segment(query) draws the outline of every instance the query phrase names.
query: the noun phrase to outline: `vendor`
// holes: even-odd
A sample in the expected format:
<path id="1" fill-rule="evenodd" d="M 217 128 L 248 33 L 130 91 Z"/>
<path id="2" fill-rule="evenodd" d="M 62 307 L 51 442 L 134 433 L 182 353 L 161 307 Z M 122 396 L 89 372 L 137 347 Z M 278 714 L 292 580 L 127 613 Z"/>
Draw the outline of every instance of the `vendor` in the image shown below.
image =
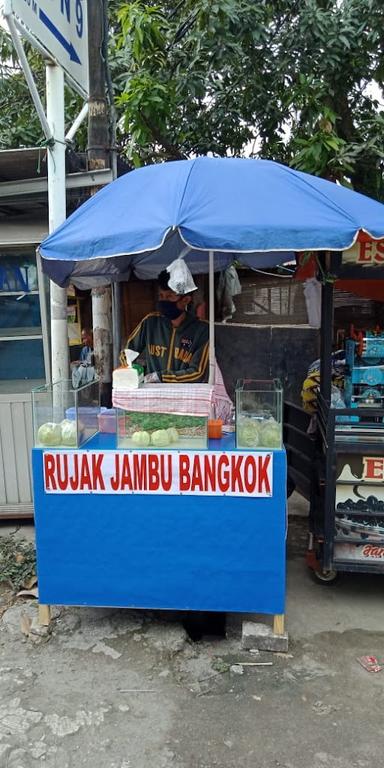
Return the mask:
<path id="1" fill-rule="evenodd" d="M 80 355 L 80 362 L 82 363 L 87 362 L 91 362 L 91 358 L 93 353 L 93 336 L 91 331 L 87 328 L 83 328 L 81 333 L 82 343 L 83 346 Z"/>
<path id="2" fill-rule="evenodd" d="M 126 348 L 145 354 L 147 381 L 159 381 L 165 383 L 199 383 L 208 381 L 209 363 L 209 327 L 207 321 L 196 319 L 192 310 L 192 292 L 197 289 L 190 274 L 190 280 L 176 282 L 170 267 L 158 275 L 158 311 L 147 315 L 134 330 L 127 340 Z M 125 355 L 121 359 L 125 365 Z"/>

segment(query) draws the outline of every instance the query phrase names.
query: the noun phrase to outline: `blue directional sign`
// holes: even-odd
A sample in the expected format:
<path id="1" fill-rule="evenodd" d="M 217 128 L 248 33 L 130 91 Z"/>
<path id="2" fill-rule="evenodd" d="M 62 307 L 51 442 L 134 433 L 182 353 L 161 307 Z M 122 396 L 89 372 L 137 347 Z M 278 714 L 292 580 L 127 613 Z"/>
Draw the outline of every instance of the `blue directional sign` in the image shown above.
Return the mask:
<path id="1" fill-rule="evenodd" d="M 47 52 L 65 71 L 83 94 L 89 93 L 88 71 L 87 0 L 5 0 L 4 7 L 10 8 L 20 32 L 27 31 L 40 47 L 42 46 Z"/>

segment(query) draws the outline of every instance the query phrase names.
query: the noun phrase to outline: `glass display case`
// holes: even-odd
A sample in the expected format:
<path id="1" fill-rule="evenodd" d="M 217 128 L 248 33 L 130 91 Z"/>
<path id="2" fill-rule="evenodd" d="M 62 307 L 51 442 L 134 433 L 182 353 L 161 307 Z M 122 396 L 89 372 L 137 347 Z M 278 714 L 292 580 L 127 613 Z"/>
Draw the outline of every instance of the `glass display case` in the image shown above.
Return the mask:
<path id="1" fill-rule="evenodd" d="M 34 443 L 35 447 L 48 448 L 78 448 L 98 432 L 98 417 L 100 413 L 100 395 L 99 380 L 97 379 L 77 389 L 73 389 L 71 380 L 62 380 L 49 385 L 38 387 L 32 390 L 32 400 Z"/>
<path id="2" fill-rule="evenodd" d="M 282 448 L 282 418 L 283 390 L 278 379 L 268 380 L 242 379 L 237 382 L 236 389 L 236 447 L 243 449 L 258 449 L 263 450 L 278 449 Z"/>
<path id="3" fill-rule="evenodd" d="M 206 449 L 208 445 L 208 417 L 184 414 L 130 411 L 119 408 L 117 412 L 117 448 L 127 448 L 148 450 L 152 448 L 167 449 Z"/>

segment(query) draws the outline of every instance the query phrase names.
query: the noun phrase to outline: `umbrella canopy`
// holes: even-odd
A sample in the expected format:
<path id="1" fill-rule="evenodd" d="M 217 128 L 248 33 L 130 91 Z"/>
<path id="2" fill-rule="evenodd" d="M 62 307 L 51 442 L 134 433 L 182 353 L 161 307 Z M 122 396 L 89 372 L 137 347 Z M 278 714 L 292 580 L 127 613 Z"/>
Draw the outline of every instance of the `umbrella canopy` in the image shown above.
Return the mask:
<path id="1" fill-rule="evenodd" d="M 236 257 L 244 264 L 260 267 L 272 266 L 291 259 L 295 251 L 314 250 L 342 250 L 351 246 L 362 229 L 375 239 L 384 238 L 384 205 L 351 190 L 271 161 L 247 159 L 199 157 L 195 159 L 148 166 L 131 172 L 113 182 L 87 201 L 40 245 L 44 271 L 59 285 L 83 281 L 89 285 L 106 276 L 111 280 L 126 279 L 132 268 L 139 277 L 153 277 L 183 251 L 189 250 L 185 258 L 194 273 L 208 271 L 207 251 L 215 251 L 215 269 L 222 269 Z"/>

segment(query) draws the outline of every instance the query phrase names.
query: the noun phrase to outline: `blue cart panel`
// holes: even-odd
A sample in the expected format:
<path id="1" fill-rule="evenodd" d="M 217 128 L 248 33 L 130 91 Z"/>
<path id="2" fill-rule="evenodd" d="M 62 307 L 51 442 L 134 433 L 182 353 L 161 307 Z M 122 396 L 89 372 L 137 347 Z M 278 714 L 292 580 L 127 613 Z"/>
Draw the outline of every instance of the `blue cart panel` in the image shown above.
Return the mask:
<path id="1" fill-rule="evenodd" d="M 273 451 L 273 492 L 271 496 L 250 498 L 241 496 L 185 494 L 101 493 L 48 493 L 44 491 L 43 462 L 44 451 L 33 449 L 33 473 L 39 592 L 40 603 L 48 604 L 101 606 L 204 611 L 284 613 L 285 603 L 286 475 L 286 451 Z M 113 450 L 113 436 L 97 435 L 86 447 L 87 451 Z M 234 451 L 233 437 L 220 441 L 211 441 L 209 450 Z"/>

